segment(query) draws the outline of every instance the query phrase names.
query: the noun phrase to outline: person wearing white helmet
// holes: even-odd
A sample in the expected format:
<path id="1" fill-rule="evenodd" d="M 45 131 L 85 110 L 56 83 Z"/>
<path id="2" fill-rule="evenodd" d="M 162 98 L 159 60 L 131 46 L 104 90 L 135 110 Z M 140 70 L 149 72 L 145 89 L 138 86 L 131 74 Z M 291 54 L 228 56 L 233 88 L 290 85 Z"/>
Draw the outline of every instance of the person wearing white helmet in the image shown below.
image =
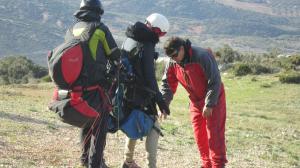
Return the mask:
<path id="1" fill-rule="evenodd" d="M 155 76 L 155 70 L 154 66 L 155 60 L 158 56 L 157 52 L 155 52 L 155 45 L 159 42 L 159 38 L 165 35 L 169 29 L 169 22 L 167 18 L 161 14 L 153 13 L 147 17 L 144 23 L 140 22 L 136 22 L 135 24 L 128 27 L 126 33 L 127 38 L 123 44 L 123 50 L 130 52 L 135 48 L 139 48 L 138 56 L 128 59 L 132 65 L 135 75 L 135 81 L 127 86 L 124 103 L 125 105 L 124 111 L 130 112 L 134 109 L 138 109 L 155 118 L 154 126 L 146 137 L 145 148 L 146 148 L 148 165 L 149 168 L 156 168 L 156 162 L 157 148 L 160 131 L 160 127 L 156 116 L 160 115 L 166 117 L 170 111 L 163 98 L 158 86 Z M 125 148 L 125 160 L 121 168 L 140 168 L 133 159 L 134 151 L 137 140 L 127 138 Z M 156 108 L 156 105 L 158 105 L 160 113 Z"/>

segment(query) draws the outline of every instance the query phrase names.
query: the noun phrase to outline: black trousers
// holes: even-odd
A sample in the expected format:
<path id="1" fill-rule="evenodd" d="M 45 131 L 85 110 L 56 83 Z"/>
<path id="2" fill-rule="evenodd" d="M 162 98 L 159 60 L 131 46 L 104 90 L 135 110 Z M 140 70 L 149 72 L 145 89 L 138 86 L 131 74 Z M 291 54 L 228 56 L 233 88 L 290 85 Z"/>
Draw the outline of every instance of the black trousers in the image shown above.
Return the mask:
<path id="1" fill-rule="evenodd" d="M 107 127 L 108 111 L 102 111 L 102 112 L 99 118 L 98 118 L 93 122 L 87 123 L 85 127 L 81 129 L 81 136 L 82 150 L 81 161 L 83 166 L 90 168 L 102 168 L 104 164 L 103 155 L 104 150 L 106 143 L 107 131 L 108 133 Z"/>

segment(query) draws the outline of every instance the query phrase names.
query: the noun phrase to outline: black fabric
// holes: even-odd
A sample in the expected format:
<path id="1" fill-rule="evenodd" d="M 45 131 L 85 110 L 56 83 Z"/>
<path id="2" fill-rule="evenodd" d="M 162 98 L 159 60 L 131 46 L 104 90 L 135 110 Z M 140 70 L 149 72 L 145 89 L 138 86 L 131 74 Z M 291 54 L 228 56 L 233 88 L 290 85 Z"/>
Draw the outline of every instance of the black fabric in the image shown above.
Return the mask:
<path id="1" fill-rule="evenodd" d="M 81 9 L 77 11 L 74 14 L 74 15 L 79 21 L 92 22 L 99 21 L 101 20 L 101 16 L 99 12 L 91 10 L 83 9 Z"/>
<path id="2" fill-rule="evenodd" d="M 134 40 L 142 43 L 147 42 L 151 42 L 155 44 L 159 42 L 159 38 L 157 34 L 156 34 L 143 23 L 139 22 L 136 22 L 135 24 L 128 27 L 126 32 L 126 36 L 131 38 L 134 39 Z"/>
<path id="3" fill-rule="evenodd" d="M 89 168 L 98 168 L 98 167 L 102 168 L 104 166 L 102 166 L 104 161 L 103 156 L 103 152 L 106 145 L 106 138 L 108 130 L 107 126 L 107 122 L 109 114 L 109 113 L 108 109 L 104 108 L 103 110 L 104 110 L 101 114 L 101 116 L 99 120 L 95 122 L 91 129 L 92 129 L 92 133 L 90 139 L 89 159 L 88 166 L 89 164 Z"/>
<path id="4" fill-rule="evenodd" d="M 183 67 L 185 67 L 183 66 L 191 61 L 191 55 L 188 54 L 190 54 L 189 52 L 191 49 L 191 43 L 189 39 L 187 39 L 184 43 L 183 45 L 184 47 L 185 54 L 183 60 L 178 64 Z"/>
<path id="5" fill-rule="evenodd" d="M 89 136 L 91 127 L 92 127 L 93 122 L 91 122 L 87 123 L 81 130 L 80 135 L 80 141 L 82 145 L 82 147 L 81 162 L 82 166 L 87 167 L 88 167 L 88 157 L 90 144 L 90 140 L 85 139 Z"/>
<path id="6" fill-rule="evenodd" d="M 98 12 L 101 16 L 104 12 L 104 10 L 101 2 L 100 1 L 100 0 L 82 0 L 81 4 L 83 4 L 80 7 L 80 9 L 92 10 Z"/>
<path id="7" fill-rule="evenodd" d="M 162 101 L 158 101 L 157 104 L 161 112 L 164 112 L 169 115 L 170 114 L 170 110 L 168 106 L 166 104 L 164 100 L 160 100 Z"/>
<path id="8" fill-rule="evenodd" d="M 131 64 L 132 64 L 136 80 L 135 84 L 127 85 L 126 96 L 131 97 L 129 108 L 137 108 L 139 107 L 148 114 L 153 115 L 157 115 L 157 112 L 155 103 L 159 101 L 163 101 L 162 96 L 159 90 L 156 79 L 155 74 L 155 64 L 154 62 L 157 55 L 155 51 L 155 46 L 157 42 L 158 44 L 159 39 L 157 35 L 153 32 L 144 24 L 140 22 L 136 22 L 135 24 L 128 27 L 126 32 L 126 36 L 135 40 L 139 43 L 137 47 L 143 46 L 139 50 L 138 54 L 134 57 L 129 59 Z"/>

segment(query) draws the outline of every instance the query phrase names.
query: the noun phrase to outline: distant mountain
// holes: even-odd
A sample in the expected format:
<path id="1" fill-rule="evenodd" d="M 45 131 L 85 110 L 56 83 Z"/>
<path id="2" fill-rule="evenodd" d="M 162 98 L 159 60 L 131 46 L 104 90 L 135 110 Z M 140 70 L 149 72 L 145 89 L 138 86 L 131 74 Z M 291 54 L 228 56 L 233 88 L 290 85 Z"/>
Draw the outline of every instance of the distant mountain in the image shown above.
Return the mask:
<path id="1" fill-rule="evenodd" d="M 254 52 L 264 52 L 276 47 L 286 52 L 299 52 L 300 44 L 300 21 L 296 11 L 300 5 L 300 0 L 287 0 L 283 1 L 275 0 L 189 0 L 182 1 L 178 0 L 102 0 L 105 10 L 103 21 L 110 27 L 113 34 L 120 43 L 124 38 L 124 31 L 129 24 L 137 20 L 143 21 L 148 14 L 155 12 L 160 12 L 167 16 L 170 20 L 171 26 L 171 30 L 167 35 L 179 35 L 190 38 L 197 44 L 214 48 L 222 46 L 224 44 L 228 44 L 239 50 Z M 38 63 L 45 64 L 47 51 L 63 41 L 63 36 L 67 27 L 71 25 L 75 20 L 72 15 L 79 6 L 80 0 L 53 0 L 49 1 L 39 0 L 33 0 L 29 1 L 19 0 L 10 1 L 4 0 L 0 0 L 0 57 L 11 55 L 24 55 L 31 58 Z"/>

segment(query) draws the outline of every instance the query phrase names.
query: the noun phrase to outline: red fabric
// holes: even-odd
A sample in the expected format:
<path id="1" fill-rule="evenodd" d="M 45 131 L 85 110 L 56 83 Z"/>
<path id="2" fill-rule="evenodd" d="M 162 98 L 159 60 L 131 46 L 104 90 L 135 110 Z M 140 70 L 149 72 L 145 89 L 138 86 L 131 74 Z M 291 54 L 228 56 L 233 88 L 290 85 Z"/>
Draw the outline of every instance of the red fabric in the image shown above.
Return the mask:
<path id="1" fill-rule="evenodd" d="M 52 100 L 55 100 L 53 101 L 58 100 L 58 88 L 56 86 L 54 89 Z"/>
<path id="2" fill-rule="evenodd" d="M 224 88 L 222 84 L 220 97 L 217 105 L 213 109 L 212 116 L 207 119 L 202 116 L 202 110 L 204 106 L 204 102 L 195 102 L 190 106 L 191 116 L 192 123 L 194 131 L 194 136 L 200 152 L 203 165 L 206 168 L 222 168 L 227 162 L 226 156 L 225 135 L 226 108 L 225 95 Z"/>
<path id="3" fill-rule="evenodd" d="M 74 83 L 80 74 L 83 64 L 83 53 L 82 49 L 80 45 L 78 45 L 71 48 L 64 53 L 63 54 L 61 61 L 62 61 L 61 66 L 63 77 L 66 82 L 71 85 L 72 84 Z"/>
<path id="4" fill-rule="evenodd" d="M 82 96 L 82 92 L 71 92 L 71 99 L 70 103 L 74 109 L 75 109 L 79 112 L 88 117 L 94 118 L 98 116 L 99 115 L 101 114 L 99 113 L 93 108 L 89 106 L 87 102 L 83 100 L 81 96 Z"/>
<path id="5" fill-rule="evenodd" d="M 223 83 L 220 92 L 218 104 L 213 108 L 213 115 L 207 119 L 203 118 L 202 113 L 203 108 L 205 104 L 206 91 L 207 87 L 207 80 L 204 72 L 200 64 L 196 63 L 190 63 L 186 64 L 184 68 L 176 64 L 168 69 L 167 78 L 168 76 L 168 84 L 174 94 L 179 81 L 189 94 L 191 117 L 194 133 L 196 143 L 197 143 L 203 165 L 206 168 L 217 168 L 225 166 L 225 163 L 227 163 L 226 157 L 225 134 L 226 104 L 225 93 Z"/>
<path id="6" fill-rule="evenodd" d="M 207 81 L 207 80 L 203 71 L 200 65 L 196 63 L 190 63 L 192 64 L 187 64 L 184 68 L 177 64 L 176 64 L 168 69 L 167 77 L 169 86 L 173 92 L 174 94 L 175 92 L 179 81 L 181 83 L 183 87 L 187 90 L 190 95 L 190 98 L 192 102 L 196 102 L 200 100 L 204 101 L 206 95 Z"/>

